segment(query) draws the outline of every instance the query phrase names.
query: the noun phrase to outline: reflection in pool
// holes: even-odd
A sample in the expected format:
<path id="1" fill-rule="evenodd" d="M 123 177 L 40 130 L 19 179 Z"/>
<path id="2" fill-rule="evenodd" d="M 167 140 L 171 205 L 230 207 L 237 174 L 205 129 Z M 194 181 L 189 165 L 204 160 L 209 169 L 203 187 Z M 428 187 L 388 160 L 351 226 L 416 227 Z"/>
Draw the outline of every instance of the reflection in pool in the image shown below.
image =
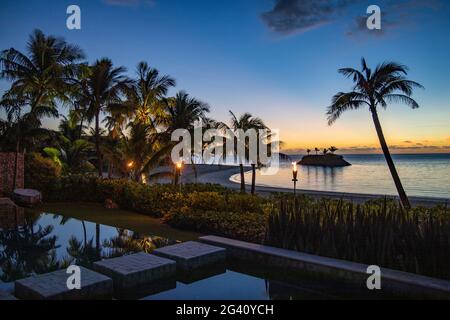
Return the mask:
<path id="1" fill-rule="evenodd" d="M 142 234 L 127 230 L 88 222 L 54 214 L 25 211 L 21 209 L 8 221 L 3 218 L 0 228 L 0 279 L 5 282 L 9 282 L 35 274 L 50 272 L 74 264 L 90 267 L 93 262 L 101 259 L 114 257 L 141 251 L 150 252 L 156 248 L 176 243 L 176 241 L 157 236 Z"/>

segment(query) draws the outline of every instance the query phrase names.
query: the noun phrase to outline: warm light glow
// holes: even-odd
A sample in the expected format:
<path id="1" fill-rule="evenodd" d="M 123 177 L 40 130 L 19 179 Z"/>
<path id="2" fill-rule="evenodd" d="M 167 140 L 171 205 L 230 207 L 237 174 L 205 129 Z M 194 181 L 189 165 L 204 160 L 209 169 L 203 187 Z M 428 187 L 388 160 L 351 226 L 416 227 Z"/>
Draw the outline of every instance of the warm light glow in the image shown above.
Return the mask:
<path id="1" fill-rule="evenodd" d="M 297 163 L 295 162 L 292 163 L 293 167 L 293 172 L 297 172 L 298 171 L 297 167 Z"/>
<path id="2" fill-rule="evenodd" d="M 134 163 L 135 162 L 131 161 L 127 164 L 128 168 L 132 168 L 134 164 Z"/>
<path id="3" fill-rule="evenodd" d="M 180 162 L 176 164 L 177 168 L 180 169 L 182 168 L 182 163 Z"/>

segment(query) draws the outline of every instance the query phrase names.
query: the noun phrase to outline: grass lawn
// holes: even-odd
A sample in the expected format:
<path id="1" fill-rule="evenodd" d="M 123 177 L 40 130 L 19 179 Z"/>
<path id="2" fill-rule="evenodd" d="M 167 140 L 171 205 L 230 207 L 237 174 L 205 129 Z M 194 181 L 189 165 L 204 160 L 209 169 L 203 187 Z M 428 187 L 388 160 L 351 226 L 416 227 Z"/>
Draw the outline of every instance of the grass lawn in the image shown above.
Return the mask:
<path id="1" fill-rule="evenodd" d="M 104 208 L 102 204 L 92 203 L 45 203 L 34 209 L 41 212 L 51 213 L 70 217 L 76 219 L 130 230 L 150 235 L 155 235 L 175 240 L 185 241 L 197 239 L 201 234 L 175 229 L 163 223 L 160 219 L 154 218 L 130 211 L 118 209 L 113 210 Z"/>

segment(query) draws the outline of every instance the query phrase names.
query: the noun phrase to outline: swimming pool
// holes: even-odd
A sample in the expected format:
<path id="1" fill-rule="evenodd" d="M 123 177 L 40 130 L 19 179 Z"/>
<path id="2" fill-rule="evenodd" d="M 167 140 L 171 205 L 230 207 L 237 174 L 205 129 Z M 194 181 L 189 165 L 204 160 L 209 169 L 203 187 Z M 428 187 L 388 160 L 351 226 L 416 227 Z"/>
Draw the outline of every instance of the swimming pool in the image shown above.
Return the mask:
<path id="1" fill-rule="evenodd" d="M 0 220 L 0 279 L 6 283 L 32 275 L 49 272 L 66 267 L 71 264 L 83 265 L 89 268 L 95 261 L 142 251 L 150 253 L 156 248 L 178 243 L 178 239 L 170 239 L 153 234 L 146 234 L 80 220 L 52 213 L 22 210 L 7 219 Z M 188 273 L 178 272 L 176 278 L 162 280 L 151 285 L 115 293 L 116 298 L 123 299 L 167 300 L 262 300 L 281 299 L 285 300 L 326 299 L 350 299 L 354 298 L 375 299 L 393 298 L 393 296 L 382 293 L 369 291 L 362 284 L 356 285 L 314 274 L 302 273 L 293 274 L 284 270 L 274 269 L 241 261 L 227 261 L 226 264 L 212 266 Z"/>

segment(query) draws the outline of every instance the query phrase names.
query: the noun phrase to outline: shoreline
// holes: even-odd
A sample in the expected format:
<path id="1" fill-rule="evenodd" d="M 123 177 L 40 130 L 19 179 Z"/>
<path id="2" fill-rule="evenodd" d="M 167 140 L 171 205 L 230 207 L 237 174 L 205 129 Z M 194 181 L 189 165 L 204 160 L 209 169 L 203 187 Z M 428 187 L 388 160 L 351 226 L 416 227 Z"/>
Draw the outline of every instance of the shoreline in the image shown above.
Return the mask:
<path id="1" fill-rule="evenodd" d="M 225 187 L 235 190 L 239 190 L 241 185 L 237 182 L 231 180 L 232 176 L 239 174 L 239 167 L 226 165 L 208 165 L 202 164 L 197 166 L 198 174 L 197 182 L 202 183 L 206 183 L 219 184 Z M 373 194 L 338 192 L 313 190 L 297 189 L 297 194 L 307 195 L 316 199 L 324 198 L 341 199 L 349 200 L 358 203 L 363 203 L 369 200 L 385 198 L 398 200 L 398 196 L 393 195 Z M 432 206 L 450 204 L 450 199 L 446 198 L 432 197 L 410 196 L 409 198 L 413 206 L 423 206 L 428 207 Z M 275 193 L 293 193 L 292 189 L 286 188 L 263 186 L 256 184 L 256 193 L 260 195 L 265 196 Z M 194 176 L 191 169 L 187 167 L 187 171 L 183 178 L 183 183 L 194 182 Z M 250 191 L 250 185 L 246 184 L 246 190 Z"/>

